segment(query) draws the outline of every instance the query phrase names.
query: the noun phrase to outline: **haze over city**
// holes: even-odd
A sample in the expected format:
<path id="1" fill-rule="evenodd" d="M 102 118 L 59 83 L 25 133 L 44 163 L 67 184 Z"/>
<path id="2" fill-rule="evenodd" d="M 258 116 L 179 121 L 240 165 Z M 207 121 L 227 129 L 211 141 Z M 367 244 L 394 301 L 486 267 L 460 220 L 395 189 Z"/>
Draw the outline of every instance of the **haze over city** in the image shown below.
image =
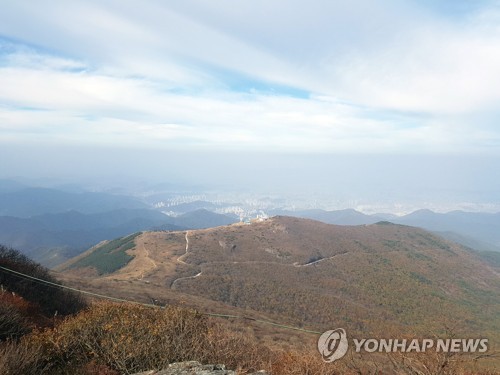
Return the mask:
<path id="1" fill-rule="evenodd" d="M 403 213 L 420 208 L 498 212 L 500 208 L 500 181 L 498 177 L 500 130 L 498 126 L 500 91 L 500 3 L 496 1 L 366 1 L 336 2 L 317 0 L 306 4 L 298 1 L 247 2 L 234 6 L 233 2 L 174 1 L 137 3 L 129 1 L 3 2 L 0 17 L 0 179 L 19 179 L 42 185 L 75 183 L 89 188 L 146 187 L 161 183 L 215 190 L 309 198 L 307 205 L 331 209 L 352 207 L 369 212 L 381 210 Z"/>

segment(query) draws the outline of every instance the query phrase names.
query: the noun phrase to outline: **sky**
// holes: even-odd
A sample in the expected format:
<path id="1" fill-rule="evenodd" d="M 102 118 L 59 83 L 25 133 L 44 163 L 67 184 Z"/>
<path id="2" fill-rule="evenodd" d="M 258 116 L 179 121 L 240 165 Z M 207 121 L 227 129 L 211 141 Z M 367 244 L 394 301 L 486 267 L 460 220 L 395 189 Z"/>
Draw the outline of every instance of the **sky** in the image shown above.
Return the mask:
<path id="1" fill-rule="evenodd" d="M 368 177 L 376 167 L 381 180 L 389 178 L 391 167 L 399 177 L 388 184 L 404 179 L 409 154 L 421 173 L 416 177 L 435 189 L 449 181 L 447 189 L 466 179 L 467 190 L 496 189 L 500 186 L 493 167 L 500 156 L 500 1 L 494 0 L 332 0 L 214 1 L 202 0 L 138 1 L 124 0 L 0 1 L 0 177 L 19 175 L 109 174 L 112 170 L 131 168 L 146 177 L 171 164 L 170 175 L 194 181 L 218 160 L 219 167 L 244 176 L 238 158 L 254 172 L 275 175 L 276 170 L 295 172 L 285 160 L 288 154 L 304 171 L 318 170 L 307 178 L 316 180 L 332 164 Z M 426 170 L 443 182 L 432 185 Z M 309 164 L 303 162 L 308 155 L 316 155 Z M 224 179 L 219 169 L 212 179 Z M 321 159 L 325 168 L 313 168 Z M 178 165 L 192 156 L 185 168 Z M 446 180 L 439 171 L 447 167 Z M 268 156 L 254 159 L 255 154 Z"/>

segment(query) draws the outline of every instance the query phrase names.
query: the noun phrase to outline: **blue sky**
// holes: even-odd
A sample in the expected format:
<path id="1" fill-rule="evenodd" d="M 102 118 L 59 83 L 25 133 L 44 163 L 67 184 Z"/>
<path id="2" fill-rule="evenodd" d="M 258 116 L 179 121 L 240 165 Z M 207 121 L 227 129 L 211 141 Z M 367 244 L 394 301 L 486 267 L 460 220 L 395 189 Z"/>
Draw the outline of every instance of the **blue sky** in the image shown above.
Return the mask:
<path id="1" fill-rule="evenodd" d="M 499 109 L 500 95 L 500 2 L 494 1 L 460 1 L 452 0 L 430 1 L 365 0 L 343 1 L 317 0 L 306 2 L 296 0 L 210 1 L 181 0 L 167 1 L 16 1 L 1 1 L 0 26 L 0 142 L 12 144 L 68 144 L 176 150 L 235 150 L 300 153 L 447 153 L 498 154 L 500 143 Z"/>

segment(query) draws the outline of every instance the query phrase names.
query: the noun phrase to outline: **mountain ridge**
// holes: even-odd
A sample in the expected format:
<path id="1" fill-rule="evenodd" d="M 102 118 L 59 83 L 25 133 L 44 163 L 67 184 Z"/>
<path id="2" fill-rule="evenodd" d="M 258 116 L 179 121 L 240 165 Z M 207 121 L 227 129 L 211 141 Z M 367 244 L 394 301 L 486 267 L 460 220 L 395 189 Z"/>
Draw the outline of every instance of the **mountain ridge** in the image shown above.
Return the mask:
<path id="1" fill-rule="evenodd" d="M 484 332 L 489 334 L 500 331 L 498 308 L 500 284 L 499 271 L 462 247 L 421 229 L 400 225 L 375 224 L 359 226 L 337 226 L 306 219 L 287 217 L 274 217 L 267 220 L 207 229 L 175 232 L 145 232 L 135 238 L 135 248 L 126 251 L 135 258 L 117 271 L 100 277 L 103 283 L 145 283 L 235 306 L 279 315 L 298 324 L 307 324 L 326 328 L 329 324 L 344 325 L 354 332 L 375 332 L 396 327 L 400 330 L 408 329 L 411 322 L 414 330 L 439 330 L 446 321 L 461 320 L 468 332 Z M 66 269 L 67 274 L 73 274 L 75 270 Z M 447 311 L 447 318 L 442 316 L 442 310 Z"/>
<path id="2" fill-rule="evenodd" d="M 381 213 L 370 215 L 352 209 L 328 211 L 318 209 L 314 210 L 300 210 L 296 211 L 278 210 L 270 211 L 274 213 L 297 217 L 309 218 L 330 224 L 345 225 L 357 225 L 374 224 L 380 221 L 389 221 L 394 223 L 419 227 L 437 233 L 454 233 L 449 238 L 455 237 L 455 241 L 478 250 L 492 251 L 500 251 L 500 213 L 479 213 L 457 210 L 446 213 L 437 213 L 427 209 L 420 209 L 403 216 Z"/>

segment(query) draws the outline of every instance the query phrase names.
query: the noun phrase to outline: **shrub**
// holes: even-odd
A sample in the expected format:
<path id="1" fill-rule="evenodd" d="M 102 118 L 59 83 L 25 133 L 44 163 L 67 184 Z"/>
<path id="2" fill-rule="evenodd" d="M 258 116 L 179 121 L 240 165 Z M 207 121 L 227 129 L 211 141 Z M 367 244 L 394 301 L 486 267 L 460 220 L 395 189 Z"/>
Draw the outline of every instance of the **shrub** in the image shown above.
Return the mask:
<path id="1" fill-rule="evenodd" d="M 326 366 L 315 353 L 296 351 L 292 352 L 274 351 L 261 344 L 253 337 L 240 332 L 235 332 L 221 324 L 217 324 L 193 310 L 170 306 L 163 309 L 154 309 L 137 305 L 101 302 L 73 317 L 68 318 L 56 328 L 43 331 L 36 331 L 20 340 L 20 347 L 9 360 L 11 368 L 15 368 L 18 361 L 24 361 L 25 353 L 37 353 L 29 364 L 34 373 L 41 374 L 114 374 L 112 373 L 128 374 L 155 369 L 165 369 L 169 363 L 194 360 L 204 363 L 223 363 L 229 368 L 238 369 L 241 374 L 257 371 L 263 369 L 277 375 L 296 374 L 322 375 L 340 373 L 330 366 Z"/>
<path id="2" fill-rule="evenodd" d="M 271 374 L 276 375 L 300 375 L 307 374 L 322 375 L 345 374 L 350 374 L 355 372 L 349 371 L 343 367 L 339 369 L 338 364 L 324 363 L 316 352 L 306 351 L 303 352 L 299 351 L 279 351 L 274 353 L 273 359 L 268 368 Z"/>
<path id="3" fill-rule="evenodd" d="M 9 290 L 20 295 L 25 299 L 40 306 L 41 312 L 50 316 L 55 314 L 66 315 L 76 313 L 86 306 L 85 302 L 81 296 L 75 293 L 52 286 L 44 284 L 28 278 L 24 278 L 1 269 L 0 270 L 0 284 Z M 50 275 L 49 270 L 38 264 L 16 250 L 0 245 L 0 266 L 47 281 L 58 284 L 58 280 Z"/>
<path id="4" fill-rule="evenodd" d="M 0 374 L 85 374 L 102 375 L 131 374 L 136 372 L 167 368 L 169 363 L 194 360 L 203 363 L 222 363 L 242 374 L 263 370 L 274 375 L 322 375 L 366 373 L 422 373 L 463 374 L 470 373 L 466 364 L 448 361 L 444 365 L 439 359 L 427 356 L 407 358 L 384 358 L 380 355 L 373 358 L 358 358 L 355 362 L 350 353 L 344 360 L 334 364 L 324 363 L 314 348 L 286 350 L 271 349 L 261 344 L 252 336 L 231 330 L 232 327 L 217 324 L 194 310 L 170 306 L 164 309 L 156 309 L 130 304 L 105 303 L 97 303 L 74 317 L 68 317 L 56 328 L 36 331 L 23 337 L 18 344 L 8 342 L 0 348 Z M 488 370 L 478 373 L 489 374 Z M 426 372 L 421 369 L 434 369 Z"/>
<path id="5" fill-rule="evenodd" d="M 17 308 L 11 304 L 6 303 L 2 303 L 0 306 L 0 342 L 9 339 L 15 339 L 29 332 L 28 321 L 22 316 Z"/>
<path id="6" fill-rule="evenodd" d="M 38 365 L 39 370 L 46 369 L 52 373 L 64 372 L 66 368 L 80 368 L 92 361 L 98 365 L 104 365 L 125 374 L 166 367 L 171 362 L 190 360 L 202 360 L 202 353 L 207 344 L 206 336 L 208 328 L 206 318 L 195 311 L 173 307 L 162 309 L 154 309 L 137 305 L 108 303 L 100 303 L 74 317 L 69 318 L 54 329 L 36 332 L 26 337 L 23 344 L 40 351 L 42 360 Z"/>
<path id="7" fill-rule="evenodd" d="M 99 275 L 112 273 L 127 265 L 134 257 L 126 253 L 126 251 L 131 249 L 135 246 L 134 239 L 142 233 L 138 232 L 125 237 L 120 238 L 110 241 L 107 243 L 98 247 L 88 255 L 71 265 L 70 268 L 74 268 L 93 267 Z"/>
<path id="8" fill-rule="evenodd" d="M 26 345 L 22 345 L 15 342 L 5 342 L 0 347 L 0 374 L 5 375 L 32 374 L 41 374 L 46 373 L 44 369 L 39 367 L 39 364 L 41 360 L 40 356 L 41 352 L 35 348 Z"/>

